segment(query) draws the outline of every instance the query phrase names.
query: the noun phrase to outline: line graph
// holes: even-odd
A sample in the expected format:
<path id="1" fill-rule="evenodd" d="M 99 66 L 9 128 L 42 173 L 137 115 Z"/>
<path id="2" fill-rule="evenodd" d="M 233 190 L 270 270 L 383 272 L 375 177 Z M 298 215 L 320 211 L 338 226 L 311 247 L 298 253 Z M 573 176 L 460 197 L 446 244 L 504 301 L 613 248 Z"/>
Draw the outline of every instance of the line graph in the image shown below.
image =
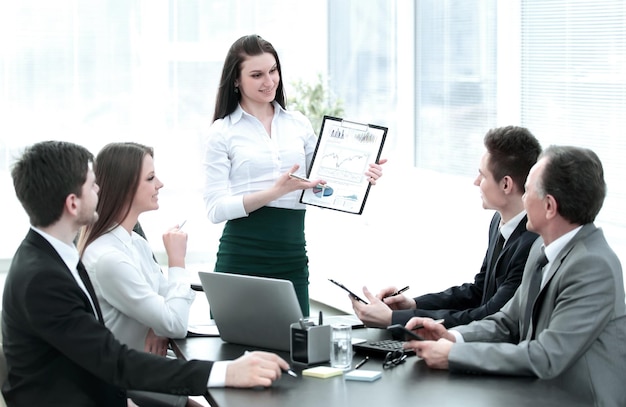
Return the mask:
<path id="1" fill-rule="evenodd" d="M 324 178 L 332 178 L 350 182 L 358 183 L 363 179 L 365 170 L 369 160 L 369 154 L 361 151 L 339 148 L 327 148 L 319 158 L 319 163 L 318 174 Z"/>
<path id="2" fill-rule="evenodd" d="M 365 174 L 368 170 L 370 164 L 375 162 L 381 153 L 387 132 L 387 128 L 380 126 L 351 121 L 329 116 L 324 116 L 324 120 L 310 164 L 307 176 L 311 179 L 321 179 L 326 181 L 326 188 L 311 188 L 304 190 L 299 202 L 356 214 L 361 214 L 370 188 L 370 182 Z"/>

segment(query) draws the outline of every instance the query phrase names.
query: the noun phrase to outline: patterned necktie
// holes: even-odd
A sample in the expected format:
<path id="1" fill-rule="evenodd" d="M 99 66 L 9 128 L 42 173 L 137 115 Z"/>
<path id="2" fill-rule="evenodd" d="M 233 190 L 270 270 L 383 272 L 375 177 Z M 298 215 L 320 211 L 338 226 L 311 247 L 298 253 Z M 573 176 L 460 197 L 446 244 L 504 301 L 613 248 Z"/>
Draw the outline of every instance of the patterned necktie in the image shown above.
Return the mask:
<path id="1" fill-rule="evenodd" d="M 94 290 L 85 268 L 80 260 L 77 265 L 77 270 L 80 277 L 91 298 L 91 301 L 94 307 L 99 321 L 104 322 L 100 307 Z"/>
<path id="2" fill-rule="evenodd" d="M 532 274 L 528 290 L 526 309 L 524 316 L 524 333 L 521 337 L 522 340 L 527 336 L 531 319 L 533 312 L 533 306 L 540 291 L 542 278 L 543 278 L 543 269 L 548 262 L 548 260 L 544 253 L 544 249 L 542 246 L 542 253 L 537 261 L 535 269 Z"/>

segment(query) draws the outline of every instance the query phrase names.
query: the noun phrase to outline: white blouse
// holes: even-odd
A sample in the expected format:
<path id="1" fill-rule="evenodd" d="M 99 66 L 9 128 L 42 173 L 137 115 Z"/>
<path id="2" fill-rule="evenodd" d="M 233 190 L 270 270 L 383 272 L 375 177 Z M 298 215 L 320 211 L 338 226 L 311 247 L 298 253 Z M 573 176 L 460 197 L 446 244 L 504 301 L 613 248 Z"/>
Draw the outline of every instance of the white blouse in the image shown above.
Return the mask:
<path id="1" fill-rule="evenodd" d="M 247 216 L 243 204 L 243 196 L 250 193 L 265 190 L 273 186 L 280 175 L 290 170 L 294 164 L 300 164 L 298 175 L 305 176 L 310 165 L 317 142 L 317 138 L 309 120 L 299 112 L 283 110 L 277 102 L 273 102 L 274 108 L 274 115 L 271 125 L 271 135 L 268 135 L 262 123 L 255 117 L 245 112 L 240 106 L 231 114 L 223 119 L 216 120 L 209 129 L 205 142 L 206 146 L 203 166 L 205 179 L 204 188 L 204 198 L 208 218 L 214 223 Z M 283 196 L 266 206 L 291 209 L 305 209 L 305 205 L 298 202 L 302 191 L 297 190 Z"/>
<path id="2" fill-rule="evenodd" d="M 92 282 L 101 307 L 105 324 L 121 342 L 132 348 L 143 351 L 147 332 L 151 327 L 157 335 L 172 338 L 183 338 L 187 333 L 189 310 L 195 296 L 190 287 L 191 277 L 188 271 L 179 267 L 170 267 L 166 278 L 153 258 L 152 252 L 147 241 L 135 232 L 129 233 L 120 225 L 111 231 L 98 238 L 87 247 L 83 255 L 83 262 Z"/>

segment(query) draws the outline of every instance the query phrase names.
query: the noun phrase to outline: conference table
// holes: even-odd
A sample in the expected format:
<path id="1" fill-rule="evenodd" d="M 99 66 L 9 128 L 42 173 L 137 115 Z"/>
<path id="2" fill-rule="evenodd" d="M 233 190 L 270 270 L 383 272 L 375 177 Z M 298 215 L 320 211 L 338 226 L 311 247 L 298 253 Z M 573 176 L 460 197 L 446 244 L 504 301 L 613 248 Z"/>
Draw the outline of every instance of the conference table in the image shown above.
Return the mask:
<path id="1" fill-rule="evenodd" d="M 382 378 L 372 382 L 348 381 L 342 375 L 324 379 L 302 376 L 301 371 L 308 366 L 291 362 L 289 352 L 276 352 L 291 364 L 298 377 L 293 377 L 285 373 L 268 388 L 239 389 L 233 388 L 212 388 L 206 398 L 212 406 L 226 407 L 237 406 L 274 406 L 321 407 L 374 406 L 379 407 L 413 405 L 426 406 L 501 407 L 533 406 L 538 407 L 563 406 L 585 406 L 580 401 L 550 381 L 527 377 L 458 374 L 428 368 L 424 361 L 415 356 L 408 357 L 404 363 L 389 369 L 382 369 L 383 357 L 374 356 L 360 369 L 382 371 Z M 177 357 L 186 359 L 215 360 L 236 359 L 252 347 L 223 342 L 219 337 L 190 337 L 173 341 L 172 346 Z M 389 334 L 386 330 L 371 328 L 353 329 L 353 337 L 371 340 L 387 338 Z M 356 352 L 353 358 L 353 366 L 364 358 Z"/>

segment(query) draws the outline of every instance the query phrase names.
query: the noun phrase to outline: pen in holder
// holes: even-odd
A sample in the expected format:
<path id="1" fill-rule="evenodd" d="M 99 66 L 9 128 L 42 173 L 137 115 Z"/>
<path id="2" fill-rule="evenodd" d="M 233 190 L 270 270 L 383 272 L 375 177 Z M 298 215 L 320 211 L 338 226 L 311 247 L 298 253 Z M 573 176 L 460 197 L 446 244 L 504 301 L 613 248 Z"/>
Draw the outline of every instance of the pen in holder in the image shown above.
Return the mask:
<path id="1" fill-rule="evenodd" d="M 330 360 L 330 345 L 331 331 L 329 325 L 321 325 L 303 326 L 299 323 L 293 323 L 290 327 L 290 352 L 292 362 L 301 363 L 309 365 L 327 362 Z"/>

